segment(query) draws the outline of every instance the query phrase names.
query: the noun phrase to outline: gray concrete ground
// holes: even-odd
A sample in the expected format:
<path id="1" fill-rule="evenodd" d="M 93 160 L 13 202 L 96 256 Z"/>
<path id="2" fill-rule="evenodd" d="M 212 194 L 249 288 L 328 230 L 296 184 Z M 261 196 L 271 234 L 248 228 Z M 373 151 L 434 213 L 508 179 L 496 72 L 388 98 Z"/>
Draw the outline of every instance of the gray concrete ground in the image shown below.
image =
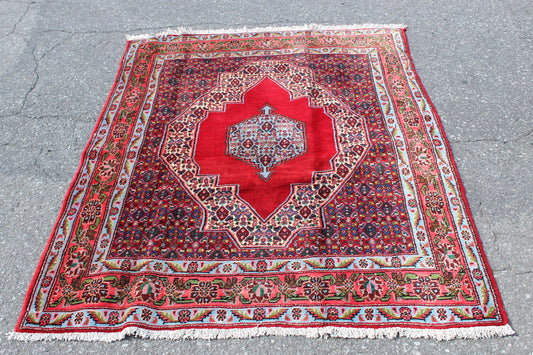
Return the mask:
<path id="1" fill-rule="evenodd" d="M 101 0 L 85 1 L 59 0 L 0 0 L 0 342 L 0 353 L 223 353 L 301 353 L 305 354 L 358 353 L 412 354 L 441 353 L 475 354 L 492 353 L 525 354 L 533 350 L 532 288 L 533 177 L 532 58 L 532 6 L 530 0 L 500 1 L 481 0 L 457 1 L 311 1 L 279 0 L 257 1 L 123 1 Z M 418 72 L 443 121 L 489 261 L 517 336 L 474 341 L 458 340 L 447 342 L 419 339 L 376 340 L 362 339 L 308 339 L 300 337 L 269 337 L 229 340 L 156 341 L 134 338 L 114 343 L 53 342 L 21 343 L 7 340 L 6 334 L 14 328 L 29 283 L 61 205 L 64 195 L 78 165 L 81 154 L 111 88 L 125 45 L 125 34 L 151 33 L 178 26 L 188 26 L 199 29 L 236 27 L 297 25 L 306 23 L 337 24 L 368 23 L 402 23 L 408 25 L 408 39 Z"/>

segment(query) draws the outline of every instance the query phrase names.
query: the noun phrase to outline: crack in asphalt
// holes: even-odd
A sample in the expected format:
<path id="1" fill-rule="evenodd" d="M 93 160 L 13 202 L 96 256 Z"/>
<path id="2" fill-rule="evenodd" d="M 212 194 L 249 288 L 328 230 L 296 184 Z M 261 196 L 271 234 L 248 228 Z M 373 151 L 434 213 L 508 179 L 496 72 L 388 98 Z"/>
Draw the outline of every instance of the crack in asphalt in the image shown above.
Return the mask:
<path id="1" fill-rule="evenodd" d="M 37 2 L 31 1 L 33 2 L 28 3 L 25 10 L 18 20 L 14 25 L 10 32 L 4 35 L 0 36 L 0 38 L 5 38 L 10 36 L 14 34 L 18 25 L 22 22 L 24 18 L 27 14 L 28 13 L 31 6 L 32 5 L 36 3 Z"/>

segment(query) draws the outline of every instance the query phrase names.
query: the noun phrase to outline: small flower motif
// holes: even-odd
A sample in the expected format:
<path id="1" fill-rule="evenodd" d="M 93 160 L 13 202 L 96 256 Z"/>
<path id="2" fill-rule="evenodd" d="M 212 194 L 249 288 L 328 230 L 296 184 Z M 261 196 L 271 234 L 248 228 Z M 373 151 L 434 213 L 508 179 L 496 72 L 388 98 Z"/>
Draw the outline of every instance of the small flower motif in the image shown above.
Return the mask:
<path id="1" fill-rule="evenodd" d="M 331 307 L 327 309 L 327 317 L 328 319 L 333 321 L 338 319 L 339 313 L 337 308 L 335 308 Z"/>
<path id="2" fill-rule="evenodd" d="M 442 214 L 442 210 L 444 207 L 444 202 L 442 197 L 438 193 L 434 191 L 430 191 L 426 197 L 425 198 L 426 206 L 430 209 L 432 213 L 437 214 Z"/>
<path id="3" fill-rule="evenodd" d="M 178 315 L 178 321 L 182 323 L 185 323 L 189 321 L 190 319 L 191 312 L 188 310 L 181 310 Z"/>
<path id="4" fill-rule="evenodd" d="M 302 312 L 301 308 L 293 308 L 291 312 L 292 314 L 292 318 L 296 320 L 299 320 L 301 318 Z"/>
<path id="5" fill-rule="evenodd" d="M 84 206 L 81 215 L 82 218 L 84 223 L 92 223 L 95 219 L 97 215 L 100 215 L 101 211 L 101 206 L 98 200 L 91 200 Z"/>
<path id="6" fill-rule="evenodd" d="M 411 111 L 407 111 L 405 112 L 404 113 L 404 122 L 408 124 L 408 125 L 412 127 L 418 125 L 418 118 L 415 113 L 416 112 Z"/>
<path id="7" fill-rule="evenodd" d="M 391 260 L 391 266 L 395 268 L 400 268 L 401 266 L 401 261 L 399 257 L 393 257 Z"/>
<path id="8" fill-rule="evenodd" d="M 116 159 L 112 158 L 107 160 L 104 163 L 98 167 L 98 176 L 104 180 L 107 180 L 111 178 L 115 173 L 118 162 Z"/>
<path id="9" fill-rule="evenodd" d="M 304 294 L 309 297 L 310 300 L 318 302 L 323 300 L 329 293 L 329 281 L 323 280 L 319 277 L 311 277 L 308 282 L 304 282 L 303 287 Z"/>
<path id="10" fill-rule="evenodd" d="M 266 313 L 264 308 L 256 308 L 254 311 L 253 316 L 254 320 L 259 321 L 263 320 L 266 317 Z"/>
<path id="11" fill-rule="evenodd" d="M 228 273 L 231 272 L 232 268 L 231 264 L 224 264 L 222 270 L 224 273 Z"/>
<path id="12" fill-rule="evenodd" d="M 438 308 L 437 311 L 438 318 L 443 321 L 447 319 L 447 313 L 445 309 L 443 308 Z"/>
<path id="13" fill-rule="evenodd" d="M 48 313 L 44 313 L 41 317 L 39 321 L 39 323 L 41 326 L 45 326 L 49 324 L 51 319 L 51 314 Z"/>
<path id="14" fill-rule="evenodd" d="M 256 269 L 257 272 L 265 272 L 267 269 L 267 262 L 262 260 L 257 262 Z"/>
<path id="15" fill-rule="evenodd" d="M 121 263 L 121 270 L 126 271 L 130 270 L 130 269 L 132 265 L 131 261 L 127 259 L 125 260 Z"/>
<path id="16" fill-rule="evenodd" d="M 428 276 L 424 277 L 419 275 L 419 279 L 413 282 L 415 294 L 425 301 L 435 301 L 437 296 L 440 292 L 439 287 L 437 281 L 433 280 Z"/>
<path id="17" fill-rule="evenodd" d="M 328 269 L 333 269 L 335 267 L 335 263 L 333 259 L 331 258 L 327 258 L 325 261 L 325 267 Z"/>
<path id="18" fill-rule="evenodd" d="M 394 54 L 390 54 L 390 53 L 386 55 L 385 58 L 386 63 L 390 66 L 394 66 L 398 65 L 398 61 L 396 56 Z"/>
<path id="19" fill-rule="evenodd" d="M 410 308 L 405 307 L 401 307 L 399 310 L 400 312 L 400 316 L 405 320 L 410 320 L 412 317 L 412 312 Z"/>
<path id="20" fill-rule="evenodd" d="M 144 74 L 147 70 L 148 68 L 148 64 L 145 62 L 147 61 L 141 61 L 137 63 L 135 67 L 134 72 L 137 76 Z"/>
<path id="21" fill-rule="evenodd" d="M 159 262 L 155 262 L 157 263 L 154 263 L 153 267 L 155 271 L 161 271 L 163 268 L 163 264 Z"/>
<path id="22" fill-rule="evenodd" d="M 73 294 L 74 291 L 72 286 L 67 284 L 68 285 L 63 286 L 63 287 L 61 290 L 61 295 L 66 298 L 70 298 Z"/>
<path id="23" fill-rule="evenodd" d="M 369 308 L 365 309 L 365 319 L 370 320 L 372 320 L 374 318 L 373 311 L 374 313 L 373 309 Z"/>
<path id="24" fill-rule="evenodd" d="M 461 230 L 461 237 L 465 240 L 470 240 L 471 236 L 471 235 L 467 230 L 463 230 L 462 232 Z"/>
<path id="25" fill-rule="evenodd" d="M 50 276 L 46 276 L 42 281 L 41 283 L 41 287 L 47 288 L 45 287 L 47 287 L 51 284 L 52 278 Z"/>
<path id="26" fill-rule="evenodd" d="M 443 228 L 438 227 L 435 231 L 436 236 L 441 240 L 445 240 L 446 239 L 448 235 L 447 231 Z"/>
<path id="27" fill-rule="evenodd" d="M 108 244 L 109 246 L 109 241 L 108 239 L 104 239 L 100 241 L 100 247 L 103 249 L 107 248 Z"/>
<path id="28" fill-rule="evenodd" d="M 169 285 L 165 287 L 166 294 L 167 294 L 171 302 L 171 303 L 176 301 L 176 299 L 180 298 L 182 294 L 174 284 L 169 284 Z"/>
<path id="29" fill-rule="evenodd" d="M 398 95 L 402 97 L 405 91 L 405 85 L 403 81 L 399 76 L 394 76 L 390 82 L 392 90 Z"/>
<path id="30" fill-rule="evenodd" d="M 472 309 L 472 315 L 475 319 L 480 320 L 484 318 L 483 313 L 479 308 L 476 307 Z"/>
<path id="31" fill-rule="evenodd" d="M 54 249 L 57 250 L 61 249 L 64 243 L 63 241 L 59 241 L 54 244 Z"/>
<path id="32" fill-rule="evenodd" d="M 84 318 L 84 312 L 77 312 L 75 316 L 74 323 L 77 325 L 81 324 Z"/>
<path id="33" fill-rule="evenodd" d="M 115 311 L 112 311 L 109 315 L 108 320 L 108 324 L 111 325 L 116 325 L 118 323 L 119 319 L 119 313 Z"/>
<path id="34" fill-rule="evenodd" d="M 483 279 L 483 275 L 480 269 L 478 268 L 477 268 L 472 271 L 472 273 L 474 278 L 478 280 L 479 280 Z"/>
<path id="35" fill-rule="evenodd" d="M 426 239 L 426 234 L 422 231 L 418 231 L 416 235 L 418 240 L 423 241 Z"/>
<path id="36" fill-rule="evenodd" d="M 145 321 L 149 321 L 152 317 L 152 311 L 148 309 L 143 309 L 141 313 L 141 319 Z"/>
<path id="37" fill-rule="evenodd" d="M 196 272 L 198 269 L 198 263 L 196 262 L 190 262 L 189 265 L 188 263 L 187 272 L 192 273 Z"/>
<path id="38" fill-rule="evenodd" d="M 83 290 L 82 296 L 86 303 L 97 303 L 101 297 L 105 297 L 108 293 L 109 285 L 101 279 L 97 279 L 90 282 L 90 283 L 86 284 Z"/>
<path id="39" fill-rule="evenodd" d="M 113 137 L 116 139 L 123 139 L 126 134 L 128 129 L 128 125 L 126 123 L 122 122 L 121 122 L 119 123 L 118 123 L 113 132 Z"/>
<path id="40" fill-rule="evenodd" d="M 219 309 L 218 311 L 217 309 L 217 314 L 216 319 L 219 321 L 224 321 L 226 318 L 227 311 L 225 310 Z"/>
<path id="41" fill-rule="evenodd" d="M 218 286 L 209 282 L 205 281 L 201 281 L 196 285 L 192 287 L 191 297 L 193 297 L 197 303 L 209 303 L 212 299 L 217 297 L 218 291 Z"/>
<path id="42" fill-rule="evenodd" d="M 300 262 L 293 262 L 291 266 L 293 270 L 298 270 L 302 267 L 301 266 Z"/>
<path id="43" fill-rule="evenodd" d="M 368 265 L 368 261 L 367 263 L 366 259 L 361 259 L 359 262 L 360 267 L 362 268 L 366 268 Z"/>

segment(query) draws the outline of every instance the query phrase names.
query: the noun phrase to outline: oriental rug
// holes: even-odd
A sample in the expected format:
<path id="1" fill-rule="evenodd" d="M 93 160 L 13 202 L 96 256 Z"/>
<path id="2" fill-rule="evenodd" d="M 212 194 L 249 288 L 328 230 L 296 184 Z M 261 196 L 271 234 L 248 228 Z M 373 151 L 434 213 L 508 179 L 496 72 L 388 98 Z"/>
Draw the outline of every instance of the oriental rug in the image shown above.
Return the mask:
<path id="1" fill-rule="evenodd" d="M 473 338 L 512 334 L 496 285 L 486 260 L 441 123 L 413 67 L 403 26 L 364 26 L 339 29 L 334 27 L 285 28 L 236 32 L 170 33 L 129 39 L 113 89 L 90 140 L 28 292 L 14 338 L 26 340 L 52 339 L 115 340 L 131 334 L 153 338 L 218 338 L 283 335 L 358 337 L 394 337 Z"/>

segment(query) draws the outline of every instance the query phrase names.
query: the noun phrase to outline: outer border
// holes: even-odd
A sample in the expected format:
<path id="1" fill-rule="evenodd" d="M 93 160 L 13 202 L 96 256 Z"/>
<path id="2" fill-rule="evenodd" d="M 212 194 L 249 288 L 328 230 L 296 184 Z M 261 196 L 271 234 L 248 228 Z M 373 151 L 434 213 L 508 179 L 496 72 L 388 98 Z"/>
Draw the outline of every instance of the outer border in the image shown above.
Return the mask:
<path id="1" fill-rule="evenodd" d="M 25 297 L 21 314 L 15 327 L 15 332 L 23 332 L 19 326 L 22 322 L 26 310 L 30 301 L 31 295 L 41 272 L 48 253 L 52 245 L 56 231 L 67 206 L 68 201 L 79 177 L 84 165 L 84 162 L 88 159 L 89 151 L 95 138 L 97 131 L 105 117 L 111 99 L 117 87 L 119 78 L 124 69 L 124 61 L 131 45 L 129 40 L 120 61 L 120 65 L 113 84 L 100 115 L 91 134 L 88 142 L 82 153 L 79 165 L 73 178 L 68 188 L 62 203 L 59 215 L 55 223 L 44 250 L 41 256 Z"/>
<path id="2" fill-rule="evenodd" d="M 446 149 L 448 159 L 451 163 L 453 172 L 457 180 L 457 184 L 459 187 L 461 196 L 465 206 L 465 210 L 469 218 L 472 222 L 472 227 L 476 240 L 476 245 L 483 262 L 487 274 L 493 286 L 495 297 L 502 319 L 502 324 L 508 324 L 509 322 L 508 318 L 503 306 L 501 295 L 486 255 L 482 246 L 482 242 L 479 235 L 474 219 L 472 215 L 470 206 L 466 197 L 466 189 L 465 189 L 453 156 L 450 144 L 444 130 L 441 119 L 426 90 L 416 70 L 410 51 L 406 35 L 406 28 L 402 28 L 401 31 L 403 41 L 405 45 L 405 51 L 419 86 L 427 100 L 434 115 Z"/>

